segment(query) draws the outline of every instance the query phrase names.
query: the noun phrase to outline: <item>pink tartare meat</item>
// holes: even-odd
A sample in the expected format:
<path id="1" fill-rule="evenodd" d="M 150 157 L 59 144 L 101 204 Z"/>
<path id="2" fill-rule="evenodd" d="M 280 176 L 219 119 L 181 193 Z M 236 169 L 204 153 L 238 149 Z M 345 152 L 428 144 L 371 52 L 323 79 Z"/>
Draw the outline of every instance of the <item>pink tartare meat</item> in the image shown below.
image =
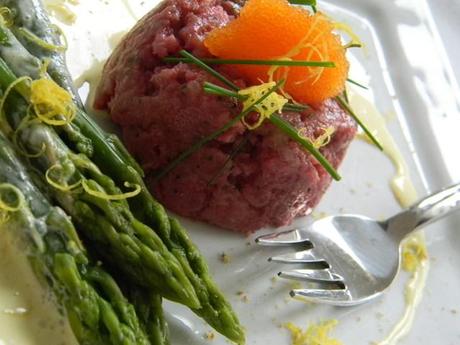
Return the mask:
<path id="1" fill-rule="evenodd" d="M 239 124 L 217 139 L 209 143 L 158 181 L 153 177 L 166 165 L 197 141 L 221 127 L 241 111 L 241 106 L 229 99 L 203 93 L 203 81 L 219 82 L 195 66 L 188 64 L 165 64 L 161 58 L 177 54 L 179 50 L 185 49 L 199 57 L 210 57 L 202 42 L 208 32 L 229 22 L 239 10 L 234 2 L 219 0 L 167 0 L 143 18 L 123 40 L 106 64 L 95 102 L 96 108 L 108 110 L 113 121 L 121 126 L 123 139 L 129 150 L 141 163 L 146 172 L 148 182 L 154 195 L 169 209 L 178 214 L 234 230 L 247 233 L 263 227 L 288 225 L 296 216 L 305 215 L 317 204 L 331 182 L 331 178 L 313 157 L 269 122 L 252 131 Z M 316 138 L 327 128 L 332 126 L 336 129 L 329 143 L 320 150 L 335 167 L 339 165 L 356 131 L 356 125 L 334 100 L 328 100 L 302 113 L 283 113 L 283 117 L 309 137 Z M 228 69 L 222 67 L 218 70 L 242 87 L 246 86 L 236 75 L 232 75 Z"/>

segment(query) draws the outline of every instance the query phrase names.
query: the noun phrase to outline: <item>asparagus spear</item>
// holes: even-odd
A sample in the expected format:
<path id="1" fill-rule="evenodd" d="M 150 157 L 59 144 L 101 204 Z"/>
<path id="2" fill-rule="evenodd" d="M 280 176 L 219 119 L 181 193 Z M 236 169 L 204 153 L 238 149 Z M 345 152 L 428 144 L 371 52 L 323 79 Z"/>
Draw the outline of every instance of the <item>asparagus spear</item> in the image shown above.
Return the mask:
<path id="1" fill-rule="evenodd" d="M 140 287 L 135 287 L 131 286 L 127 288 L 127 295 L 134 306 L 143 326 L 145 332 L 148 336 L 151 343 L 155 344 L 170 345 L 169 336 L 169 331 L 162 308 L 162 297 L 157 293 L 148 291 Z"/>
<path id="2" fill-rule="evenodd" d="M 65 306 L 65 312 L 75 335 L 80 344 L 103 345 L 108 344 L 133 345 L 150 343 L 141 327 L 133 306 L 129 304 L 110 275 L 91 263 L 69 218 L 61 209 L 51 206 L 46 199 L 35 186 L 21 162 L 17 159 L 14 150 L 0 132 L 0 185 L 3 191 L 10 189 L 18 200 L 16 209 L 8 211 L 7 222 L 0 224 L 2 231 L 10 231 L 26 245 L 28 256 L 40 280 L 47 283 L 59 302 Z M 92 276 L 98 276 L 98 284 L 94 284 Z"/>
<path id="3" fill-rule="evenodd" d="M 47 180 L 43 181 L 51 184 L 56 188 L 49 188 L 50 192 L 60 205 L 72 216 L 84 235 L 89 239 L 98 250 L 98 254 L 120 270 L 137 284 L 158 289 L 165 296 L 170 299 L 192 307 L 197 307 L 199 304 L 193 288 L 176 259 L 152 230 L 134 218 L 125 200 L 115 201 L 98 195 L 118 195 L 122 192 L 116 187 L 112 180 L 103 174 L 99 170 L 86 156 L 72 152 L 60 139 L 51 127 L 39 122 L 32 122 L 20 130 L 17 136 L 17 140 L 26 152 L 38 152 L 45 147 L 43 154 L 38 157 L 29 159 Z M 79 181 L 93 193 L 91 194 L 82 189 L 72 191 L 60 186 L 69 186 Z M 8 118 L 20 116 L 25 116 L 23 112 L 8 112 Z M 20 122 L 24 118 L 11 120 L 12 124 Z M 14 108 L 20 108 L 16 102 Z"/>
<path id="4" fill-rule="evenodd" d="M 234 341 L 240 343 L 244 342 L 244 333 L 231 307 L 210 276 L 205 260 L 179 223 L 170 219 L 162 206 L 151 196 L 142 179 L 142 173 L 137 165 L 133 165 L 133 160 L 119 141 L 109 140 L 107 135 L 80 109 L 73 123 L 77 131 L 82 133 L 87 138 L 91 140 L 94 153 L 93 160 L 103 172 L 111 177 L 116 183 L 120 184 L 127 181 L 142 186 L 142 190 L 139 195 L 129 200 L 131 207 L 142 221 L 151 226 L 158 234 L 167 247 L 179 261 L 198 294 L 201 307 L 193 310 L 217 330 Z M 53 75 L 57 83 L 70 89 L 66 82 L 69 78 Z M 37 12 L 43 11 L 39 1 L 33 1 Z M 42 29 L 36 32 L 38 36 L 44 33 L 51 35 L 51 31 Z M 44 26 L 48 25 L 46 21 L 36 21 L 36 26 Z M 14 71 L 17 75 L 25 75 L 24 70 Z M 18 0 L 17 3 L 26 3 L 33 0 Z M 45 35 L 40 38 L 54 41 Z"/>
<path id="5" fill-rule="evenodd" d="M 15 24 L 12 29 L 17 37 L 30 52 L 41 59 L 49 59 L 48 71 L 53 79 L 58 79 L 61 81 L 60 85 L 71 93 L 74 97 L 75 102 L 82 107 L 81 101 L 73 85 L 71 76 L 68 72 L 65 62 L 65 57 L 60 50 L 48 49 L 38 44 L 23 32 L 26 30 L 31 33 L 44 42 L 52 46 L 62 46 L 62 44 L 57 27 L 52 25 L 44 8 L 40 0 L 0 0 L 0 7 L 7 7 L 13 11 Z"/>
<path id="6" fill-rule="evenodd" d="M 123 263 L 121 267 L 125 273 L 135 279 L 137 284 L 142 284 L 159 289 L 165 297 L 196 309 L 200 305 L 190 281 L 185 275 L 177 260 L 167 249 L 154 231 L 138 221 L 132 215 L 126 202 L 113 202 L 86 194 L 66 193 L 56 189 L 54 191 L 57 199 L 70 215 L 75 217 L 86 236 L 100 245 L 102 255 L 108 259 Z M 43 124 L 36 124 L 25 129 L 21 132 L 22 145 L 31 152 L 39 152 L 42 147 L 46 147 L 46 153 L 36 160 L 44 174 L 54 166 L 65 167 L 70 176 L 75 172 L 75 179 L 82 179 L 88 177 L 88 185 L 103 193 L 117 194 L 121 193 L 110 178 L 102 174 L 96 166 L 84 155 L 77 156 L 62 142 L 53 129 Z M 12 103 L 8 113 L 10 124 L 14 129 L 18 128 L 26 115 L 29 104 L 11 95 L 6 103 L 7 107 Z M 0 64 L 1 83 L 5 91 L 16 79 L 5 62 L 1 59 Z M 3 46 L 7 45 L 8 50 L 19 44 L 7 34 L 8 39 L 0 46 L 0 55 L 9 57 L 13 54 L 4 54 Z M 30 96 L 30 90 L 25 86 L 21 89 L 26 99 Z M 8 33 L 8 29 L 0 26 L 0 34 Z M 38 136 L 43 140 L 38 144 L 34 141 Z"/>
<path id="7" fill-rule="evenodd" d="M 24 36 L 20 30 L 27 30 L 46 43 L 52 45 L 59 46 L 61 41 L 54 25 L 52 25 L 44 8 L 41 0 L 0 0 L 0 4 L 9 8 L 15 13 L 14 20 L 14 24 L 11 29 L 17 38 L 30 53 L 28 59 L 34 59 L 33 64 L 37 65 L 41 61 L 49 60 L 48 71 L 52 79 L 59 85 L 71 93 L 80 110 L 76 121 L 83 134 L 92 133 L 88 137 L 95 136 L 103 140 L 103 144 L 96 143 L 103 146 L 106 151 L 110 151 L 117 152 L 125 163 L 129 163 L 130 169 L 135 169 L 143 178 L 143 171 L 136 161 L 129 154 L 120 140 L 116 135 L 106 133 L 100 129 L 98 125 L 84 112 L 84 108 L 79 96 L 74 87 L 71 76 L 65 63 L 64 51 L 44 48 Z M 19 76 L 24 75 L 24 70 L 21 66 L 16 70 L 10 61 L 4 57 L 9 64 L 14 73 Z M 26 73 L 26 75 L 32 76 L 32 73 Z M 36 69 L 35 74 L 40 70 Z"/>
<path id="8" fill-rule="evenodd" d="M 145 334 L 152 345 L 169 345 L 169 331 L 164 316 L 162 308 L 162 298 L 157 292 L 148 290 L 142 287 L 129 285 L 122 292 L 114 282 L 115 281 L 106 279 L 107 272 L 101 271 L 90 273 L 89 278 L 93 283 L 103 285 L 107 291 L 111 291 L 111 297 L 110 301 L 112 305 L 117 305 L 121 310 L 125 306 L 117 304 L 123 294 L 125 294 L 132 305 L 140 322 L 140 327 Z"/>

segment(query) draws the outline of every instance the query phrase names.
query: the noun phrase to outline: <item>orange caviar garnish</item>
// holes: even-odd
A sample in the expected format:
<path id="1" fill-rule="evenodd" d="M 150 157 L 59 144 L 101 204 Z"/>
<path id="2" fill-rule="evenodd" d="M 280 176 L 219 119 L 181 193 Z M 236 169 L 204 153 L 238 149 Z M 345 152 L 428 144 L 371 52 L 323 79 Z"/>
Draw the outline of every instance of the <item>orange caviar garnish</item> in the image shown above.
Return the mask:
<path id="1" fill-rule="evenodd" d="M 348 72 L 349 64 L 345 56 L 346 50 L 341 43 L 340 37 L 333 33 L 334 23 L 321 13 L 313 14 L 301 7 L 290 5 L 287 0 L 248 0 L 237 18 L 224 27 L 213 30 L 206 38 L 204 43 L 214 56 L 224 59 L 275 59 L 317 61 L 333 61 L 336 66 L 331 68 L 321 67 L 308 67 L 248 65 L 233 65 L 246 80 L 253 84 L 270 81 L 286 80 L 283 90 L 296 101 L 311 104 L 320 102 L 328 98 L 336 96 L 343 91 Z"/>

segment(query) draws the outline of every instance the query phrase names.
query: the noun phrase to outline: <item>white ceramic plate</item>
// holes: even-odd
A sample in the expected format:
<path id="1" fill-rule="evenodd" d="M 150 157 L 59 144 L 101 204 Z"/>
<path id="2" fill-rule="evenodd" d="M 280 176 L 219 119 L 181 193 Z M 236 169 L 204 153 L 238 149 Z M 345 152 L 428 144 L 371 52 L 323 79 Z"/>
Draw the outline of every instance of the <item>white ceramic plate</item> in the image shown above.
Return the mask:
<path id="1" fill-rule="evenodd" d="M 460 119 L 458 87 L 430 9 L 425 0 L 404 0 L 390 1 L 368 0 L 331 0 L 318 5 L 337 19 L 348 23 L 366 44 L 366 50 L 354 52 L 351 77 L 369 85 L 372 89 L 365 95 L 376 104 L 388 121 L 388 126 L 409 165 L 412 179 L 420 195 L 460 180 L 460 162 L 458 158 Z M 249 238 L 183 219 L 184 224 L 206 257 L 216 280 L 231 301 L 246 328 L 248 344 L 286 345 L 290 343 L 288 331 L 278 326 L 289 321 L 305 329 L 309 323 L 336 318 L 340 322 L 332 334 L 346 345 L 367 344 L 382 341 L 402 315 L 404 304 L 404 286 L 408 276 L 402 272 L 388 293 L 376 301 L 359 307 L 343 308 L 307 304 L 291 300 L 288 296 L 292 283 L 278 279 L 271 281 L 280 267 L 265 261 L 272 251 L 254 246 L 253 237 Z M 431 267 L 424 295 L 417 312 L 412 330 L 400 343 L 404 344 L 460 344 L 460 295 L 458 291 L 460 276 L 458 268 L 460 264 L 460 218 L 453 216 L 426 229 Z M 354 141 L 340 170 L 344 181 L 332 185 L 316 211 L 331 214 L 341 212 L 353 212 L 379 218 L 390 216 L 400 209 L 388 185 L 395 170 L 388 158 L 364 142 Z M 129 1 L 131 7 L 121 0 L 83 1 L 77 6 L 69 5 L 78 15 L 76 24 L 70 26 L 62 25 L 69 39 L 68 63 L 76 79 L 93 81 L 88 70 L 97 70 L 99 65 L 95 62 L 104 60 L 113 45 L 138 17 L 154 6 L 157 1 Z M 227 344 L 226 340 L 218 335 L 213 341 L 203 338 L 210 328 L 186 309 L 167 302 L 173 344 Z M 460 5 L 454 1 L 436 1 L 436 20 L 442 24 L 443 32 L 456 32 L 444 18 L 453 20 L 452 11 L 460 11 Z M 223 251 L 231 257 L 230 263 L 224 264 L 218 258 Z M 456 41 L 450 36 L 443 40 L 451 47 Z M 457 47 L 452 47 L 451 56 L 459 57 Z M 295 224 L 304 224 L 308 219 L 298 219 Z M 247 298 L 237 295 L 240 290 Z"/>

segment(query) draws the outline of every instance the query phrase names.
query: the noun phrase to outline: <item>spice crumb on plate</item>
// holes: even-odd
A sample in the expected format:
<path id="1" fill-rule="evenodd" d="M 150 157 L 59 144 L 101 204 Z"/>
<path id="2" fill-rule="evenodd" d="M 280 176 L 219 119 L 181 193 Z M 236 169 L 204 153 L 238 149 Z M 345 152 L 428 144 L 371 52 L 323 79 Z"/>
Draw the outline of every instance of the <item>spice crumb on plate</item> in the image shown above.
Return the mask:
<path id="1" fill-rule="evenodd" d="M 219 255 L 219 259 L 223 264 L 227 264 L 231 262 L 231 256 L 225 252 L 223 252 Z"/>
<path id="2" fill-rule="evenodd" d="M 247 294 L 243 291 L 238 291 L 237 294 L 237 296 L 239 296 L 242 302 L 247 303 L 249 302 L 249 298 Z"/>
<path id="3" fill-rule="evenodd" d="M 330 337 L 330 332 L 335 328 L 338 323 L 338 320 L 326 320 L 328 321 L 323 321 L 316 324 L 310 324 L 306 330 L 304 331 L 300 328 L 292 323 L 287 323 L 283 326 L 291 332 L 291 345 L 342 345 L 342 343 L 338 340 Z"/>
<path id="4" fill-rule="evenodd" d="M 209 331 L 205 333 L 204 338 L 209 341 L 211 341 L 215 339 L 215 333 L 213 331 Z"/>

